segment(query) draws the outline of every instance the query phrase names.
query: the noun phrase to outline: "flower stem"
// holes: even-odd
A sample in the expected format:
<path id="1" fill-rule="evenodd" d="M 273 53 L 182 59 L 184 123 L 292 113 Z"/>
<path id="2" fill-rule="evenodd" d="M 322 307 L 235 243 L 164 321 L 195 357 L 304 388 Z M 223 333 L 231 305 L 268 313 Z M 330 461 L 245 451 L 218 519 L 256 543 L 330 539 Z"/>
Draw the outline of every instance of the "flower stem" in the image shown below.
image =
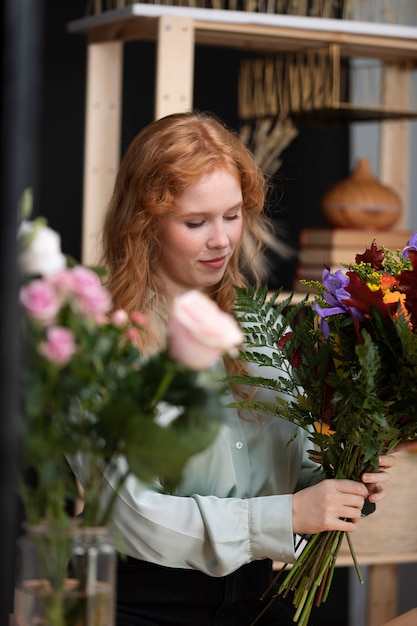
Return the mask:
<path id="1" fill-rule="evenodd" d="M 110 500 L 104 513 L 100 521 L 99 526 L 107 526 L 111 518 L 113 511 L 114 504 L 125 481 L 130 472 L 130 469 L 127 469 L 119 478 L 116 487 L 113 491 Z"/>
<path id="2" fill-rule="evenodd" d="M 164 374 L 164 375 L 160 381 L 155 393 L 153 400 L 153 406 L 156 406 L 165 395 L 176 373 L 178 366 L 174 362 L 170 362 Z"/>
<path id="3" fill-rule="evenodd" d="M 351 540 L 350 535 L 347 531 L 346 536 L 350 551 L 354 564 L 355 568 L 360 584 L 363 584 L 364 582 L 356 557 L 354 549 Z"/>

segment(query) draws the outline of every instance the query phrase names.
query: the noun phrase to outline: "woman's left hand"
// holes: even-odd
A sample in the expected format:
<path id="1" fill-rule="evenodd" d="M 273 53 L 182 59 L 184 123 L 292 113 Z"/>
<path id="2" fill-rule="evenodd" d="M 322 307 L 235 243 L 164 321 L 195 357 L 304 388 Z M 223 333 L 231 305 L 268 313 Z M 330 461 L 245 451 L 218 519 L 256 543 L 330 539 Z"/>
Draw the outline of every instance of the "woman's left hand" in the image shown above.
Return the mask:
<path id="1" fill-rule="evenodd" d="M 374 503 L 378 502 L 386 496 L 383 486 L 389 479 L 389 473 L 386 471 L 394 466 L 396 462 L 395 457 L 391 454 L 383 455 L 378 457 L 379 466 L 377 470 L 363 473 L 361 477 L 362 481 L 368 489 L 370 494 L 368 497 L 369 502 Z"/>
<path id="2" fill-rule="evenodd" d="M 410 450 L 417 450 L 417 440 L 399 442 L 390 452 L 390 454 L 378 456 L 379 467 L 378 470 L 371 472 L 366 472 L 360 477 L 370 492 L 368 499 L 371 502 L 376 503 L 386 496 L 383 487 L 383 483 L 386 483 L 389 479 L 389 474 L 387 471 L 395 465 L 396 461 L 394 454 L 400 452 Z"/>

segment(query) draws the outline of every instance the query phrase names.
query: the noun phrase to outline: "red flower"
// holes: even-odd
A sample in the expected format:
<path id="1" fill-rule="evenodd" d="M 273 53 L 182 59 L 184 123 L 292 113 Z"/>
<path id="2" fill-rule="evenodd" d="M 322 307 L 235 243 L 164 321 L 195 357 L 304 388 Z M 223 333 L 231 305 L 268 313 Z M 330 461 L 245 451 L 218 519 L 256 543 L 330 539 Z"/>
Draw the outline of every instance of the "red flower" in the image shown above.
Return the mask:
<path id="1" fill-rule="evenodd" d="M 414 329 L 417 329 L 417 251 L 410 249 L 408 252 L 408 256 L 412 264 L 412 270 L 404 270 L 397 278 L 397 284 L 400 291 L 406 294 L 405 306 L 411 317 L 411 323 Z"/>
<path id="2" fill-rule="evenodd" d="M 369 263 L 376 270 L 382 269 L 385 256 L 384 250 L 377 248 L 375 240 L 371 243 L 371 248 L 367 248 L 363 254 L 358 254 L 354 257 L 357 264 L 364 263 Z"/>
<path id="3" fill-rule="evenodd" d="M 327 425 L 331 430 L 336 430 L 332 420 L 333 412 L 332 402 L 335 391 L 336 390 L 325 382 L 324 388 L 323 403 L 323 408 L 321 418 L 323 423 Z"/>
<path id="4" fill-rule="evenodd" d="M 348 271 L 349 282 L 345 289 L 351 296 L 350 298 L 343 300 L 343 305 L 344 304 L 350 307 L 354 307 L 362 311 L 367 315 L 370 316 L 373 308 L 377 309 L 383 316 L 388 316 L 396 312 L 397 307 L 397 303 L 386 303 L 383 299 L 383 292 L 381 289 L 373 290 L 365 283 L 361 279 L 354 271 Z"/>
<path id="5" fill-rule="evenodd" d="M 290 363 L 294 368 L 298 368 L 300 364 L 301 360 L 302 350 L 301 344 L 299 344 L 296 349 L 291 359 L 290 358 Z M 291 338 L 293 333 L 291 332 L 286 332 L 280 339 L 277 345 L 281 351 L 285 345 Z"/>

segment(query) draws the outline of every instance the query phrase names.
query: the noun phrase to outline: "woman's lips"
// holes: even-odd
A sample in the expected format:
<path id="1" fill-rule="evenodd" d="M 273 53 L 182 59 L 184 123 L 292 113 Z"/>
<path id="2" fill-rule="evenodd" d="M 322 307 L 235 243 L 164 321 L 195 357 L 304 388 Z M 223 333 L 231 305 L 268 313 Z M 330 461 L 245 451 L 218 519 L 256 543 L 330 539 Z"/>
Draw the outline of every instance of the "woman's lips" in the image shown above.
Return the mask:
<path id="1" fill-rule="evenodd" d="M 200 262 L 204 265 L 213 269 L 219 269 L 223 267 L 226 261 L 226 256 L 222 257 L 203 261 Z"/>

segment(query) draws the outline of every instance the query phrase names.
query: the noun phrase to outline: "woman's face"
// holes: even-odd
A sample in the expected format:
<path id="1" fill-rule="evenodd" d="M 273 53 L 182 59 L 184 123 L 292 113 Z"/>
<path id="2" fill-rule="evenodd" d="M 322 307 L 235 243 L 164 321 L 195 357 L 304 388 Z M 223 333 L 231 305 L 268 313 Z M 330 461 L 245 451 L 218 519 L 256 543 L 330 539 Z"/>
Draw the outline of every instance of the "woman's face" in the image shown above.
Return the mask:
<path id="1" fill-rule="evenodd" d="M 224 169 L 217 169 L 188 187 L 175 206 L 175 211 L 163 217 L 159 227 L 159 239 L 161 246 L 161 254 L 158 272 L 164 279 L 166 286 L 166 297 L 171 298 L 191 289 L 204 290 L 218 283 L 224 275 L 225 269 L 242 234 L 242 193 L 240 183 L 236 177 Z"/>

